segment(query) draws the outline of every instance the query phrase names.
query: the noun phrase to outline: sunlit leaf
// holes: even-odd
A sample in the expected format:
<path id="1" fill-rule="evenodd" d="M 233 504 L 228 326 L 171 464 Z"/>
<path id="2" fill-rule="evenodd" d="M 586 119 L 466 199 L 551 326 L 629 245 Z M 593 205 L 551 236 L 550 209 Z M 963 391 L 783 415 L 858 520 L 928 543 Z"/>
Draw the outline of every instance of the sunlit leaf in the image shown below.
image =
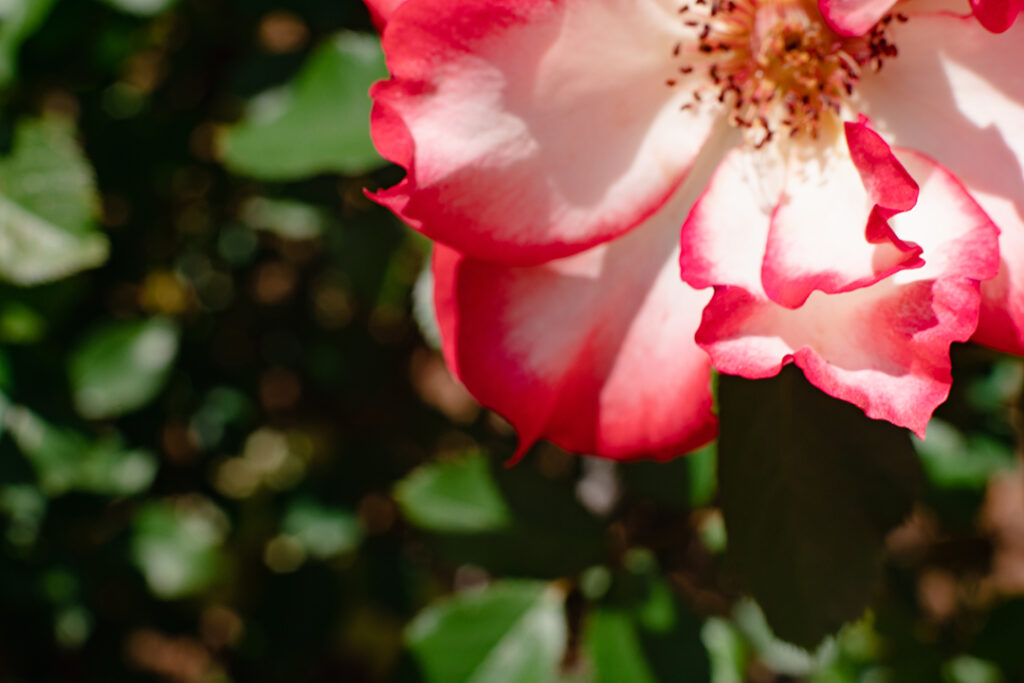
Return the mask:
<path id="1" fill-rule="evenodd" d="M 406 517 L 418 527 L 433 531 L 463 533 L 491 531 L 507 528 L 512 524 L 510 512 L 493 478 L 487 459 L 478 454 L 469 454 L 457 460 L 434 463 L 419 468 L 395 486 L 395 497 Z"/>
<path id="2" fill-rule="evenodd" d="M 1016 460 L 1012 448 L 995 439 L 981 435 L 964 435 L 951 425 L 938 419 L 934 419 L 929 422 L 927 438 L 923 440 L 915 438 L 914 443 L 927 477 L 935 486 L 945 489 L 982 489 L 993 473 L 1014 467 Z"/>
<path id="3" fill-rule="evenodd" d="M 3 414 L 3 423 L 25 457 L 35 468 L 41 488 L 53 497 L 73 490 L 106 495 L 130 495 L 148 489 L 156 474 L 157 464 L 154 454 L 144 450 L 126 449 L 116 437 L 92 441 L 79 432 L 51 425 L 32 412 L 20 406 L 12 406 Z"/>
<path id="4" fill-rule="evenodd" d="M 542 582 L 506 581 L 493 584 L 481 590 L 468 591 L 429 606 L 416 617 L 406 631 L 406 641 L 419 667 L 424 683 L 446 683 L 454 681 L 469 683 L 543 683 L 556 680 L 558 665 L 565 645 L 566 626 L 560 592 Z"/>
<path id="5" fill-rule="evenodd" d="M 69 362 L 69 375 L 76 409 L 82 416 L 93 419 L 117 416 L 144 406 L 161 390 L 178 349 L 178 328 L 170 321 L 162 317 L 148 320 L 124 323 L 111 323 L 94 330 L 74 351 Z"/>
<path id="6" fill-rule="evenodd" d="M 324 559 L 354 550 L 362 540 L 363 530 L 357 518 L 352 512 L 336 508 L 326 507 L 309 500 L 300 500 L 290 507 L 284 517 L 281 527 L 284 533 L 298 541 L 305 552 L 314 557 Z"/>
<path id="7" fill-rule="evenodd" d="M 242 206 L 240 212 L 241 217 L 252 229 L 266 231 L 287 239 L 298 240 L 306 240 L 319 237 L 330 223 L 330 218 L 327 212 L 311 205 L 296 201 L 261 197 L 255 197 L 246 201 Z"/>
<path id="8" fill-rule="evenodd" d="M 98 203 L 92 170 L 76 144 L 71 123 L 58 117 L 24 121 L 16 128 L 13 151 L 9 157 L 0 160 L 0 278 L 21 285 L 32 285 L 60 278 L 103 263 L 108 255 L 107 239 L 92 226 Z"/>
<path id="9" fill-rule="evenodd" d="M 151 502 L 139 510 L 135 519 L 132 546 L 133 561 L 143 574 L 151 591 L 160 598 L 178 598 L 199 592 L 211 584 L 218 576 L 223 560 L 220 547 L 224 534 L 224 523 L 218 511 L 210 505 L 187 501 L 194 504 L 173 504 L 162 502 Z"/>
<path id="10" fill-rule="evenodd" d="M 111 6 L 124 12 L 140 16 L 152 16 L 161 13 L 176 4 L 177 0 L 101 0 Z"/>
<path id="11" fill-rule="evenodd" d="M 727 555 L 747 588 L 760 603 L 774 632 L 782 638 L 805 647 L 814 647 L 825 636 L 862 613 L 877 578 L 884 536 L 909 513 L 920 478 L 917 460 L 906 431 L 885 422 L 868 419 L 857 407 L 830 397 L 809 384 L 792 365 L 775 378 L 753 381 L 722 375 L 719 381 L 720 432 L 719 445 L 719 492 L 728 534 Z"/>
<path id="12" fill-rule="evenodd" d="M 4 86 L 13 79 L 17 70 L 17 53 L 21 43 L 36 30 L 48 14 L 55 0 L 7 0 L 0 4 L 0 86 Z"/>
<path id="13" fill-rule="evenodd" d="M 316 48 L 292 85 L 260 95 L 251 103 L 245 119 L 225 132 L 220 141 L 221 153 L 225 163 L 233 172 L 267 180 L 294 180 L 325 172 L 360 173 L 383 164 L 369 137 L 370 84 L 387 76 L 383 56 L 376 36 L 344 32 Z"/>

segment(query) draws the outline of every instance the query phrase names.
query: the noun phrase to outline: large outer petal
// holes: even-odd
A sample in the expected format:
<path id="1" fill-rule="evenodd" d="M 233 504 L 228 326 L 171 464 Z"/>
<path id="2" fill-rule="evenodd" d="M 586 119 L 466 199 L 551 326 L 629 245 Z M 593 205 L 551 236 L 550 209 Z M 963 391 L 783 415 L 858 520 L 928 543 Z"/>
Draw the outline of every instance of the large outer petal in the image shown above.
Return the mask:
<path id="1" fill-rule="evenodd" d="M 997 266 L 997 230 L 953 176 L 923 156 L 902 149 L 897 156 L 921 186 L 921 197 L 915 209 L 892 218 L 897 233 L 922 245 L 926 263 L 922 268 L 902 271 L 870 287 L 834 295 L 814 293 L 800 309 L 790 310 L 771 302 L 763 292 L 739 287 L 718 287 L 699 328 L 696 341 L 710 353 L 714 366 L 722 372 L 753 378 L 773 377 L 785 363 L 796 362 L 811 382 L 829 394 L 860 406 L 869 417 L 884 419 L 923 434 L 932 411 L 947 397 L 950 381 L 949 344 L 966 340 L 976 327 L 980 297 L 978 281 L 993 276 Z"/>
<path id="2" fill-rule="evenodd" d="M 807 140 L 780 150 L 740 148 L 727 154 L 704 194 L 692 210 L 682 229 L 682 278 L 693 286 L 740 285 L 751 291 L 763 290 L 772 301 L 789 308 L 799 308 L 813 291 L 836 293 L 868 286 L 901 269 L 921 266 L 919 247 L 897 238 L 886 222 L 892 215 L 913 207 L 918 189 L 883 143 L 862 121 L 834 130 L 817 142 Z"/>
<path id="3" fill-rule="evenodd" d="M 915 16 L 905 24 L 892 26 L 892 40 L 899 49 L 899 57 L 887 61 L 879 73 L 866 76 L 858 88 L 862 106 L 878 129 L 891 143 L 923 151 L 955 174 L 1001 230 L 1000 247 L 1002 260 L 998 276 L 982 285 L 983 305 L 975 341 L 1012 352 L 1024 354 L 1024 147 L 1024 23 L 1020 22 L 1003 34 L 994 35 L 983 30 L 973 19 L 944 16 Z"/>
<path id="4" fill-rule="evenodd" d="M 644 457 L 667 458 L 687 452 L 713 438 L 717 428 L 710 391 L 710 366 L 707 356 L 692 340 L 709 293 L 695 291 L 679 281 L 676 263 L 678 221 L 686 206 L 683 199 L 668 206 L 631 234 L 577 255 L 538 266 L 508 267 L 467 258 L 441 245 L 434 246 L 435 300 L 447 363 L 480 402 L 505 416 L 518 430 L 521 454 L 538 438 L 546 437 L 567 450 L 621 459 Z"/>
<path id="5" fill-rule="evenodd" d="M 393 79 L 374 87 L 373 137 L 382 155 L 407 168 L 406 180 L 374 197 L 424 234 L 474 257 L 518 265 L 539 263 L 578 252 L 628 231 L 656 211 L 681 183 L 714 122 L 710 112 L 679 111 L 696 76 L 681 76 L 672 50 L 685 35 L 674 6 L 657 0 L 408 0 L 393 14 L 382 39 Z"/>

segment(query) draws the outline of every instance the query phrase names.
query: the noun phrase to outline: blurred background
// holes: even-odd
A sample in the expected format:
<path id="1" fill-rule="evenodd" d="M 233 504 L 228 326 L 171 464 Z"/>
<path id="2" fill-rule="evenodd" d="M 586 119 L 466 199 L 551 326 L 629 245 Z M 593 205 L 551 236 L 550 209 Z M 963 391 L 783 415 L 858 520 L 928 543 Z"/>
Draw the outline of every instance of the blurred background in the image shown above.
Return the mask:
<path id="1" fill-rule="evenodd" d="M 369 139 L 367 88 L 387 73 L 369 13 L 355 0 L 0 0 L 0 681 L 169 681 L 183 683 L 335 681 L 631 681 L 1007 682 L 1024 680 L 1024 485 L 1018 445 L 1024 363 L 972 346 L 955 347 L 955 393 L 914 449 L 925 476 L 910 519 L 885 538 L 880 584 L 867 584 L 871 607 L 817 647 L 798 648 L 774 637 L 762 610 L 735 579 L 717 493 L 715 445 L 668 463 L 613 464 L 538 445 L 517 467 L 504 468 L 516 442 L 507 422 L 482 408 L 451 378 L 440 357 L 430 307 L 429 244 L 365 198 L 363 189 L 389 186 L 402 176 L 378 157 Z M 759 594 L 776 624 L 810 611 L 828 620 L 831 604 L 793 578 L 778 596 Z"/>

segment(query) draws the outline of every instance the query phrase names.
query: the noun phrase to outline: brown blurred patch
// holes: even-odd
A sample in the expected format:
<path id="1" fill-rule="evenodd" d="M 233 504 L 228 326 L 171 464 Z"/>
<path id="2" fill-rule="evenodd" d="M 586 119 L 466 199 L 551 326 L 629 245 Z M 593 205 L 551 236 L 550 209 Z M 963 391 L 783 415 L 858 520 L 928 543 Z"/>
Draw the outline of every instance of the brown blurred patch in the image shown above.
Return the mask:
<path id="1" fill-rule="evenodd" d="M 215 672 L 214 664 L 206 648 L 196 639 L 189 637 L 175 637 L 166 635 L 151 629 L 139 629 L 130 634 L 125 643 L 125 653 L 129 663 L 139 669 L 153 673 L 167 680 L 183 683 L 199 683 L 212 679 Z"/>
<path id="2" fill-rule="evenodd" d="M 240 616 L 231 608 L 221 605 L 211 605 L 204 609 L 200 618 L 200 633 L 204 642 L 210 649 L 215 650 L 231 647 L 238 642 L 244 632 L 244 623 Z"/>
<path id="3" fill-rule="evenodd" d="M 438 410 L 453 422 L 460 424 L 472 423 L 480 413 L 480 407 L 462 384 L 454 378 L 438 353 L 419 347 L 412 355 L 410 363 L 410 378 L 414 388 L 424 403 Z"/>
<path id="4" fill-rule="evenodd" d="M 309 38 L 309 30 L 301 18 L 295 14 L 286 10 L 276 10 L 267 14 L 261 19 L 258 29 L 258 40 L 262 48 L 271 53 L 282 54 L 296 51 L 305 46 Z"/>
<path id="5" fill-rule="evenodd" d="M 986 579 L 987 587 L 1003 595 L 1024 595 L 1024 468 L 995 475 L 990 481 L 980 518 L 980 527 L 992 535 L 994 546 L 991 576 Z"/>
<path id="6" fill-rule="evenodd" d="M 391 529 L 396 519 L 396 511 L 394 503 L 389 497 L 376 493 L 370 493 L 363 497 L 358 504 L 358 515 L 364 527 L 369 534 L 377 534 L 384 533 Z"/>
<path id="7" fill-rule="evenodd" d="M 282 262 L 269 262 L 261 265 L 257 270 L 252 283 L 253 295 L 258 302 L 267 305 L 272 305 L 282 303 L 292 295 L 296 284 L 296 273 L 292 267 Z"/>
<path id="8" fill-rule="evenodd" d="M 196 446 L 197 439 L 195 434 L 186 423 L 179 421 L 170 421 L 165 424 L 161 434 L 161 441 L 162 451 L 167 461 L 175 465 L 186 465 L 194 463 L 197 459 L 198 453 Z"/>
<path id="9" fill-rule="evenodd" d="M 260 401 L 267 412 L 275 412 L 285 410 L 295 405 L 301 396 L 302 390 L 299 378 L 291 371 L 281 368 L 271 368 L 261 375 L 259 389 Z"/>
<path id="10" fill-rule="evenodd" d="M 191 290 L 183 280 L 172 271 L 156 270 L 147 274 L 139 290 L 139 305 L 145 312 L 167 315 L 177 315 L 183 313 L 193 307 L 194 301 Z"/>
<path id="11" fill-rule="evenodd" d="M 933 620 L 939 622 L 947 621 L 955 613 L 958 602 L 957 596 L 958 590 L 956 577 L 952 573 L 942 569 L 932 568 L 923 572 L 919 578 L 917 588 L 917 598 L 922 610 Z"/>

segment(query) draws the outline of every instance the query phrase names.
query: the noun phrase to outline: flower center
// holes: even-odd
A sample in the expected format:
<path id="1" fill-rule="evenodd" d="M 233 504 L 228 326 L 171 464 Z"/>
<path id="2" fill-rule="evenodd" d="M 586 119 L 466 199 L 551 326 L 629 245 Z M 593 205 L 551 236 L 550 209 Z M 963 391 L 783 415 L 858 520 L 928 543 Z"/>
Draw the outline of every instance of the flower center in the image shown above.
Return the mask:
<path id="1" fill-rule="evenodd" d="M 903 14 L 887 15 L 867 35 L 850 38 L 837 35 L 825 24 L 813 0 L 693 0 L 678 11 L 685 26 L 695 32 L 697 40 L 677 43 L 672 55 L 682 61 L 677 70 L 688 78 L 707 76 L 693 91 L 692 98 L 682 109 L 694 108 L 711 98 L 729 107 L 731 124 L 747 130 L 756 147 L 763 146 L 780 134 L 792 137 L 806 134 L 816 139 L 826 119 L 842 116 L 844 104 L 865 72 L 879 70 L 886 58 L 897 56 L 897 48 L 886 39 L 887 27 L 894 20 L 907 21 Z M 665 83 L 673 88 L 681 81 L 671 77 Z"/>

